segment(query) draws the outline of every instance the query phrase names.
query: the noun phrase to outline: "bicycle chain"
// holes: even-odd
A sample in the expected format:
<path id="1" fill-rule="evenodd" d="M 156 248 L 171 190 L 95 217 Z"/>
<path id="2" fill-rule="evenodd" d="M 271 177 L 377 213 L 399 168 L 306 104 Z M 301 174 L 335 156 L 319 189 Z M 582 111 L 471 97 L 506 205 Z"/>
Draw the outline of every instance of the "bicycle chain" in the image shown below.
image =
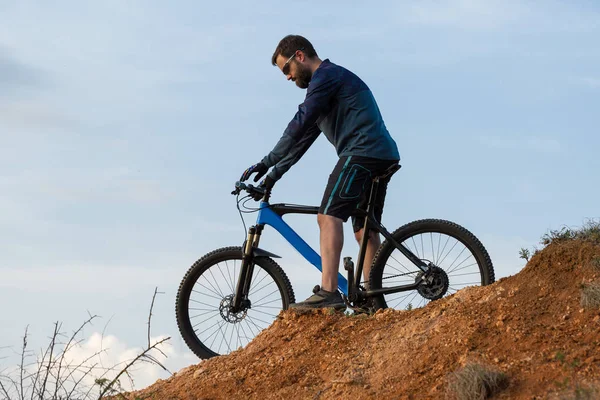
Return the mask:
<path id="1" fill-rule="evenodd" d="M 399 274 L 383 278 L 382 279 L 382 280 L 394 278 L 408 275 L 415 274 L 419 273 L 421 271 L 412 271 L 414 272 L 409 272 L 401 274 Z M 362 285 L 360 285 L 360 289 L 361 287 L 364 291 L 365 290 L 367 289 Z M 364 281 L 366 282 L 361 282 L 364 284 L 371 282 L 369 281 Z"/>

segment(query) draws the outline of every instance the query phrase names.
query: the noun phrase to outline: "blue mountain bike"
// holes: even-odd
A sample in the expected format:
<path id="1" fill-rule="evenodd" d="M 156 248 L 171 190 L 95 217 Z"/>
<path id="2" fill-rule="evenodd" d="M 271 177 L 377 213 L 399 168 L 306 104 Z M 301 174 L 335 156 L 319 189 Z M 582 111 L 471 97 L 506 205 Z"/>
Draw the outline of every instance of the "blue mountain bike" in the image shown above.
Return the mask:
<path id="1" fill-rule="evenodd" d="M 265 225 L 269 225 L 277 231 L 317 269 L 322 270 L 320 257 L 281 217 L 286 214 L 318 214 L 318 207 L 286 204 L 269 204 L 270 192 L 249 184 L 237 182 L 232 193 L 238 196 L 238 209 L 241 201 L 250 197 L 261 197 L 256 223 L 248 229 L 247 238 L 241 246 L 220 248 L 205 255 L 190 267 L 180 284 L 176 300 L 176 318 L 181 335 L 190 349 L 199 357 L 203 359 L 225 354 L 244 346 L 272 323 L 279 313 L 295 301 L 293 288 L 284 271 L 273 259 L 280 257 L 258 247 Z M 381 308 L 409 309 L 423 306 L 467 286 L 492 284 L 495 278 L 493 266 L 488 253 L 480 241 L 468 230 L 450 221 L 435 219 L 427 219 L 411 222 L 390 233 L 373 215 L 374 196 L 380 183 L 389 179 L 401 167 L 396 163 L 380 176 L 373 178 L 366 210 L 356 209 L 355 215 L 365 217 L 364 233 L 356 268 L 349 257 L 344 258 L 344 267 L 347 273 L 347 278 L 340 273 L 338 286 L 349 309 L 359 312 L 372 313 Z M 370 230 L 375 230 L 385 237 L 373 261 L 368 282 L 361 281 L 365 253 Z M 240 200 L 239 196 L 243 191 L 249 195 Z"/>

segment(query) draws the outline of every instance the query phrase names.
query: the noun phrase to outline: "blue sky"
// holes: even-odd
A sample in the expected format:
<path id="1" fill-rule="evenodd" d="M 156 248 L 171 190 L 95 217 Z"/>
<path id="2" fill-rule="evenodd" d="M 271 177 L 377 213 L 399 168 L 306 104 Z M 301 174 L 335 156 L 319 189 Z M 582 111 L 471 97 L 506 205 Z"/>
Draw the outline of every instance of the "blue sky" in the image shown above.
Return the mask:
<path id="1" fill-rule="evenodd" d="M 456 0 L 384 2 L 299 2 L 287 7 L 280 2 L 225 4 L 193 2 L 122 1 L 45 3 L 0 0 L 0 299 L 0 345 L 17 345 L 27 323 L 34 343 L 42 344 L 57 319 L 73 330 L 91 313 L 104 316 L 88 333 L 97 332 L 112 317 L 108 329 L 126 349 L 144 344 L 148 306 L 155 286 L 161 291 L 155 311 L 154 334 L 173 336 L 172 370 L 196 361 L 178 336 L 172 305 L 179 281 L 194 260 L 215 248 L 240 244 L 245 234 L 230 189 L 245 168 L 261 159 L 277 141 L 305 95 L 269 63 L 277 42 L 288 33 L 302 34 L 311 40 L 320 56 L 355 71 L 372 89 L 390 131 L 399 146 L 403 167 L 390 184 L 383 221 L 390 230 L 417 218 L 445 218 L 467 227 L 483 241 L 494 261 L 497 278 L 517 273 L 525 263 L 517 257 L 520 247 L 532 248 L 548 229 L 580 225 L 588 218 L 598 218 L 600 71 L 600 7 L 596 1 L 490 1 Z M 337 159 L 334 149 L 322 136 L 274 188 L 273 201 L 318 205 L 329 174 Z M 279 262 L 290 274 L 298 298 L 305 298 L 320 276 L 272 231 L 265 234 L 263 247 L 284 257 Z M 315 217 L 290 216 L 287 220 L 315 249 L 319 243 Z M 347 225 L 345 255 L 355 256 L 357 250 Z"/>

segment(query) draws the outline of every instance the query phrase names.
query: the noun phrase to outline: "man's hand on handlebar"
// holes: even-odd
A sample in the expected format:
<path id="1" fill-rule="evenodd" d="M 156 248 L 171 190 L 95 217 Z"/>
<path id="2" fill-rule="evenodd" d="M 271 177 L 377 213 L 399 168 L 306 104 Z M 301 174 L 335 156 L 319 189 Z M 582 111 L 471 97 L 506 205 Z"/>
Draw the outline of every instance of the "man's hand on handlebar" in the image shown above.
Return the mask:
<path id="1" fill-rule="evenodd" d="M 253 165 L 246 169 L 242 175 L 240 179 L 241 182 L 243 182 L 250 178 L 250 176 L 254 173 L 256 173 L 256 176 L 254 178 L 254 182 L 257 182 L 261 177 L 265 175 L 269 168 L 264 164 L 264 163 L 260 162 L 258 163 Z"/>
<path id="2" fill-rule="evenodd" d="M 274 181 L 268 174 L 261 182 L 257 188 L 258 189 L 260 189 L 262 193 L 256 193 L 252 194 L 253 199 L 257 201 L 260 201 L 264 195 L 265 192 L 270 192 L 273 187 L 275 183 L 275 179 Z"/>
<path id="3" fill-rule="evenodd" d="M 263 198 L 265 194 L 270 192 L 276 181 L 267 175 L 263 180 L 258 186 L 254 186 L 250 184 L 247 185 L 243 183 L 239 182 L 236 183 L 236 189 L 230 193 L 237 196 L 241 191 L 246 191 L 254 200 L 259 201 Z"/>

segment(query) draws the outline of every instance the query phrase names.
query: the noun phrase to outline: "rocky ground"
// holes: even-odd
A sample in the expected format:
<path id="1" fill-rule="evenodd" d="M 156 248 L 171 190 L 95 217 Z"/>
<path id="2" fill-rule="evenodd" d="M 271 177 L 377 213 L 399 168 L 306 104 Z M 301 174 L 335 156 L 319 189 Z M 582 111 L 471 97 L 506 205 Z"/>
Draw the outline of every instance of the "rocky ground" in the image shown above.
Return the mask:
<path id="1" fill-rule="evenodd" d="M 452 390 L 455 374 L 467 365 L 478 364 L 490 372 L 502 372 L 506 382 L 491 394 L 494 399 L 524 399 L 569 398 L 600 399 L 600 306 L 582 306 L 582 289 L 591 283 L 600 281 L 600 245 L 580 240 L 571 240 L 551 244 L 535 255 L 521 272 L 485 287 L 470 287 L 421 308 L 409 311 L 381 310 L 372 316 L 350 316 L 325 312 L 298 313 L 291 311 L 282 312 L 272 326 L 264 331 L 245 348 L 228 355 L 202 361 L 140 391 L 127 394 L 127 398 L 180 399 L 425 399 L 456 398 L 458 393 Z"/>

